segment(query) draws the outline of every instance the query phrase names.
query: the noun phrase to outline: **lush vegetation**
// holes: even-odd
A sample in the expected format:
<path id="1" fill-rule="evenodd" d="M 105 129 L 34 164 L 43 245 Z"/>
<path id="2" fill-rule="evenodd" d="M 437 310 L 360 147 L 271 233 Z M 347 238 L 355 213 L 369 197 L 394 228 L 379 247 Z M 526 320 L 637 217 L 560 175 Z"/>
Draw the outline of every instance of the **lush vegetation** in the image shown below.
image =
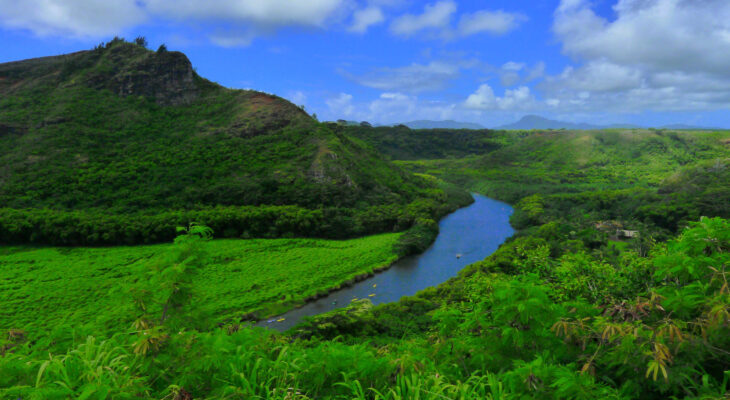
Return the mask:
<path id="1" fill-rule="evenodd" d="M 340 130 L 349 135 L 359 138 L 374 147 L 382 155 L 393 160 L 410 160 L 460 158 L 472 155 L 478 155 L 494 151 L 516 141 L 520 135 L 505 132 L 485 130 L 455 130 L 443 129 L 413 130 L 404 125 L 400 125 L 393 127 L 381 127 L 345 126 L 329 125 L 333 129 Z"/>
<path id="2" fill-rule="evenodd" d="M 418 199 L 405 205 L 394 204 L 359 208 L 330 207 L 317 209 L 308 209 L 296 206 L 221 206 L 194 210 L 123 213 L 111 213 L 103 210 L 76 210 L 68 211 L 48 209 L 16 209 L 0 208 L 0 243 L 15 244 L 31 243 L 70 246 L 87 245 L 124 245 L 154 243 L 169 241 L 175 237 L 175 226 L 183 226 L 192 221 L 212 227 L 218 237 L 231 238 L 319 237 L 324 238 L 347 238 L 383 232 L 400 231 L 426 224 L 430 226 L 435 224 L 434 219 L 472 201 L 466 192 L 451 189 L 445 184 L 446 192 L 439 194 L 436 199 Z"/>
<path id="3" fill-rule="evenodd" d="M 627 250 L 614 260 L 573 243 L 537 237 L 518 238 L 481 263 L 474 264 L 449 283 L 394 304 L 373 308 L 364 299 L 345 310 L 315 319 L 285 336 L 234 324 L 200 330 L 202 298 L 196 298 L 194 283 L 210 264 L 203 237 L 195 236 L 195 229 L 178 239 L 163 262 L 147 269 L 148 279 L 132 285 L 132 294 L 118 295 L 130 303 L 125 309 L 134 326 L 102 340 L 73 324 L 58 324 L 43 334 L 14 329 L 7 331 L 0 360 L 0 392 L 6 398 L 275 398 L 409 399 L 476 398 L 663 398 L 672 397 L 719 398 L 725 394 L 730 376 L 730 298 L 725 267 L 730 258 L 730 221 L 706 218 L 690 226 L 678 238 L 654 247 L 647 258 Z"/>
<path id="4" fill-rule="evenodd" d="M 294 239 L 213 240 L 200 245 L 200 251 L 207 254 L 206 263 L 195 276 L 190 289 L 200 307 L 196 311 L 202 327 L 274 315 L 357 278 L 389 265 L 397 258 L 394 248 L 401 234 L 385 234 L 346 241 Z M 74 326 L 83 331 L 106 334 L 128 330 L 131 322 L 133 304 L 129 299 L 130 290 L 145 281 L 151 270 L 169 261 L 169 254 L 175 249 L 170 245 L 100 248 L 52 248 L 10 247 L 0 248 L 0 301 L 3 305 L 0 315 L 0 326 L 27 331 L 34 340 L 49 334 L 44 327 Z"/>
<path id="5" fill-rule="evenodd" d="M 226 91 L 193 76 L 171 97 L 145 86 L 137 73 L 175 56 L 116 41 L 91 52 L 66 58 L 0 65 L 0 75 L 15 79 L 15 85 L 2 84 L 0 142 L 13 150 L 0 156 L 0 198 L 8 206 L 0 211 L 0 241 L 21 243 L 110 244 L 173 241 L 165 245 L 101 248 L 4 247 L 0 252 L 0 398 L 17 399 L 464 399 L 711 399 L 726 398 L 730 387 L 730 198 L 730 133 L 613 130 L 596 132 L 455 133 L 407 131 L 403 128 L 339 127 L 316 123 L 295 109 L 265 108 L 260 94 Z M 456 278 L 398 302 L 374 307 L 368 299 L 354 301 L 348 307 L 309 319 L 284 334 L 250 326 L 246 318 L 271 314 L 427 246 L 436 234 L 438 216 L 470 200 L 460 186 L 514 203 L 517 234 L 489 258 L 466 267 Z M 215 240 L 211 237 L 350 236 L 407 229 L 406 233 L 381 235 L 342 242 L 305 239 Z M 205 113 L 221 103 L 197 100 L 230 97 L 240 111 Z M 135 53 L 132 69 L 103 61 L 121 52 Z M 143 98 L 114 90 L 119 82 L 143 93 Z M 75 99 L 26 97 L 35 90 Z M 271 115 L 289 114 L 288 123 L 277 126 Z M 376 148 L 405 168 L 378 159 Z M 67 85 L 48 91 L 55 79 L 66 79 Z M 55 114 L 75 101 L 83 107 Z M 117 118 L 97 116 L 115 109 Z M 167 129 L 144 130 L 147 123 Z M 53 119 L 68 114 L 71 121 Z"/>
<path id="6" fill-rule="evenodd" d="M 512 223 L 519 229 L 562 216 L 564 221 L 571 221 L 575 231 L 592 230 L 597 222 L 610 220 L 627 229 L 644 230 L 660 238 L 666 238 L 702 216 L 730 217 L 730 204 L 728 200 L 728 166 L 730 162 L 729 132 L 674 132 L 658 130 L 610 130 L 606 131 L 558 132 L 522 132 L 523 139 L 485 155 L 454 160 L 425 160 L 400 163 L 412 170 L 433 175 L 468 188 L 514 204 L 522 204 L 528 211 L 519 206 Z"/>
<path id="7" fill-rule="evenodd" d="M 217 234 L 262 236 L 312 233 L 308 236 L 342 237 L 406 229 L 414 222 L 394 223 L 398 216 L 426 204 L 433 213 L 417 216 L 436 219 L 455 207 L 438 184 L 408 173 L 381 159 L 369 145 L 313 120 L 299 108 L 280 98 L 259 92 L 226 89 L 198 77 L 184 54 L 172 52 L 152 52 L 137 44 L 116 40 L 96 49 L 64 56 L 0 64 L 0 163 L 0 200 L 5 242 L 88 245 L 159 242 L 172 240 L 176 225 L 197 222 L 210 224 Z M 360 219 L 368 227 L 345 229 L 333 228 L 348 219 Z M 301 227 L 264 229 L 247 223 L 263 219 L 270 227 L 278 223 Z M 252 211 L 251 207 L 268 206 L 265 212 Z"/>

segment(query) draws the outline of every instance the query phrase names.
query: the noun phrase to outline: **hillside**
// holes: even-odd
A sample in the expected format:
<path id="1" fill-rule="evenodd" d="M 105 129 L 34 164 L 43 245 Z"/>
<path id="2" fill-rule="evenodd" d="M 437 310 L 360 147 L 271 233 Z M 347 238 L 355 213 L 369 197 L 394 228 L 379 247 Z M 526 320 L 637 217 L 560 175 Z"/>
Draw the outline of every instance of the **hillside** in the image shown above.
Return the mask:
<path id="1" fill-rule="evenodd" d="M 241 214 L 251 215 L 253 206 L 295 206 L 306 210 L 332 208 L 328 224 L 343 225 L 340 236 L 407 228 L 407 218 L 396 227 L 399 210 L 415 200 L 426 201 L 433 217 L 444 211 L 446 195 L 433 184 L 405 172 L 383 160 L 365 144 L 317 123 L 298 107 L 278 97 L 255 91 L 225 89 L 198 76 L 183 53 L 151 50 L 117 39 L 93 50 L 66 55 L 0 64 L 0 169 L 0 213 L 13 216 L 15 223 L 4 226 L 19 240 L 74 244 L 129 243 L 137 239 L 104 239 L 104 233 L 117 237 L 129 228 L 131 237 L 155 225 L 159 241 L 172 239 L 176 222 L 185 224 L 195 216 L 179 215 L 171 221 L 151 221 L 151 215 L 226 207 L 227 218 L 210 211 L 219 221 L 218 231 L 237 235 L 250 230 Z M 351 221 L 354 214 L 367 212 L 368 207 L 389 207 L 390 216 L 368 216 L 372 228 L 364 228 Z M 94 221 L 110 215 L 122 215 L 111 223 L 113 232 L 100 231 Z M 319 230 L 303 227 L 295 229 L 272 229 L 271 236 Z M 60 225 L 85 225 L 84 231 L 50 232 Z M 136 227 L 119 227 L 130 224 L 126 215 L 134 215 Z M 67 242 L 58 235 L 80 237 Z M 275 224 L 276 215 L 264 220 Z M 336 227 L 327 236 L 338 236 Z"/>
<path id="2" fill-rule="evenodd" d="M 356 137 L 369 144 L 381 154 L 393 160 L 406 160 L 456 158 L 472 155 L 488 153 L 516 140 L 516 135 L 488 130 L 481 130 L 427 129 L 415 130 L 403 125 L 392 127 L 377 127 L 373 128 L 356 126 L 336 127 L 348 135 Z"/>

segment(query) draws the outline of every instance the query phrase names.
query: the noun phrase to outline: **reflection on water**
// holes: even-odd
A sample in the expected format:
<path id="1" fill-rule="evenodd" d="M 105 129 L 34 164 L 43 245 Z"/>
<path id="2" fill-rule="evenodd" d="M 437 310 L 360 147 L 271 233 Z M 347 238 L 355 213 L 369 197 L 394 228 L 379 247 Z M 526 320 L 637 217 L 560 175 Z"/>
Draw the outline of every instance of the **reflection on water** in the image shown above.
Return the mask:
<path id="1" fill-rule="evenodd" d="M 460 209 L 444 218 L 439 222 L 440 232 L 434 244 L 422 254 L 405 258 L 397 262 L 389 269 L 370 278 L 332 293 L 328 296 L 307 304 L 300 308 L 292 310 L 283 315 L 257 324 L 283 331 L 294 326 L 304 317 L 319 314 L 341 307 L 347 306 L 352 299 L 368 298 L 375 304 L 398 301 L 401 297 L 414 295 L 419 291 L 439 284 L 455 276 L 464 266 L 481 260 L 493 253 L 505 240 L 513 234 L 513 230 L 509 224 L 509 217 L 512 213 L 512 208 L 507 204 L 479 195 L 474 195 L 475 203 L 467 207 Z"/>

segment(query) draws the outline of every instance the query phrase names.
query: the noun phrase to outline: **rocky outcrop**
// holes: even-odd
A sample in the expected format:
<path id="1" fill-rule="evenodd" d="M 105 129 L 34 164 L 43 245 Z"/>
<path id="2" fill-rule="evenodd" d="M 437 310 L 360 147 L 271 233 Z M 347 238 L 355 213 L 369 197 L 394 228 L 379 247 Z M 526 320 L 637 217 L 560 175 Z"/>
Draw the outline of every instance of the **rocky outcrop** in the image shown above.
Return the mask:
<path id="1" fill-rule="evenodd" d="M 110 83 L 114 86 L 112 90 L 121 96 L 144 96 L 154 98 L 159 104 L 172 105 L 189 104 L 198 98 L 200 92 L 194 80 L 194 73 L 191 63 L 184 54 L 177 52 L 166 52 L 162 53 L 152 53 L 138 62 L 130 64 L 128 68 L 116 75 Z"/>
<path id="2" fill-rule="evenodd" d="M 155 99 L 158 104 L 165 105 L 179 105 L 188 104 L 196 100 L 200 94 L 200 88 L 196 81 L 196 76 L 190 61 L 182 52 L 154 52 L 148 51 L 132 44 L 121 44 L 108 49 L 98 63 L 97 68 L 88 76 L 88 81 L 92 87 L 108 89 L 122 97 L 131 96 L 143 96 Z"/>
<path id="3" fill-rule="evenodd" d="M 154 52 L 132 43 L 117 41 L 109 44 L 105 47 L 60 56 L 46 57 L 0 64 L 0 94 L 10 95 L 19 90 L 43 86 L 72 86 L 80 84 L 98 89 L 107 89 L 121 96 L 143 96 L 152 98 L 160 105 L 177 105 L 188 104 L 199 98 L 202 88 L 215 85 L 197 76 L 190 61 L 183 53 L 163 51 Z"/>

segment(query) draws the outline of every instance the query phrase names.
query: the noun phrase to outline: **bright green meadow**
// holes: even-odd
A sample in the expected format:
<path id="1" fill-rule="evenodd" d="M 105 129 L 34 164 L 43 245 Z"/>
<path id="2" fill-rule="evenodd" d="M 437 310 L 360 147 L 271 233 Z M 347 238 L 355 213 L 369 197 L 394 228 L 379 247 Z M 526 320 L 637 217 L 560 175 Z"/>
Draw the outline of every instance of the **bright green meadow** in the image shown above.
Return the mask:
<path id="1" fill-rule="evenodd" d="M 305 298 L 322 293 L 356 276 L 390 264 L 398 258 L 392 249 L 400 234 L 383 234 L 351 240 L 278 239 L 218 240 L 206 242 L 203 246 L 205 252 L 211 255 L 210 261 L 197 275 L 193 288 L 194 295 L 204 312 L 219 322 L 236 320 L 245 314 L 257 311 L 260 316 L 272 315 L 302 303 Z M 0 320 L 1 329 L 21 329 L 39 333 L 58 325 L 86 326 L 89 333 L 118 332 L 130 328 L 133 302 L 126 293 L 147 268 L 169 250 L 172 245 L 159 245 L 101 248 L 49 248 L 13 247 L 0 248 Z"/>

